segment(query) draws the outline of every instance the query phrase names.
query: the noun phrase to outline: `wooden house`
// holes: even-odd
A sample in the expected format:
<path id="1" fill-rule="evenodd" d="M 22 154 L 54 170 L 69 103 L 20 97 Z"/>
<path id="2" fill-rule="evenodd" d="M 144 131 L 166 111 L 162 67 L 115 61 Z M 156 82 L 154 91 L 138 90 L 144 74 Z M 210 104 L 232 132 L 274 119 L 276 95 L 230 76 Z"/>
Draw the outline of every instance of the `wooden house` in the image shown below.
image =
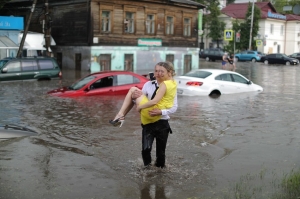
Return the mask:
<path id="1" fill-rule="evenodd" d="M 88 70 L 92 67 L 94 71 L 113 70 L 128 70 L 139 73 L 146 73 L 152 70 L 157 62 L 167 60 L 172 62 L 178 75 L 198 67 L 199 63 L 198 50 L 199 52 L 198 29 L 198 13 L 204 6 L 191 0 L 74 0 L 38 0 L 34 12 L 30 21 L 29 31 L 39 32 L 43 33 L 47 30 L 51 29 L 51 35 L 56 42 L 56 46 L 51 46 L 53 53 L 63 68 L 82 70 Z M 32 0 L 13 0 L 9 3 L 5 4 L 1 11 L 1 15 L 6 15 L 23 16 L 27 21 L 32 4 Z M 49 11 L 49 15 L 45 16 L 45 12 L 46 6 Z"/>

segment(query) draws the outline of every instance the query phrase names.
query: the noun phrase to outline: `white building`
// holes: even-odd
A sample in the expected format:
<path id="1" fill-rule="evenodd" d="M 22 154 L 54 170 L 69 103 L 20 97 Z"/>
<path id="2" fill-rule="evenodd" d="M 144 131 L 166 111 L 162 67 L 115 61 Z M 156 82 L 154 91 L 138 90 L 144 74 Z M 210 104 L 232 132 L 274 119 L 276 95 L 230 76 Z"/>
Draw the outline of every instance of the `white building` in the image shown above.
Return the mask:
<path id="1" fill-rule="evenodd" d="M 300 52 L 300 16 L 291 14 L 284 15 L 277 13 L 273 5 L 269 2 L 256 2 L 255 5 L 260 9 L 261 13 L 261 18 L 259 22 L 259 30 L 258 37 L 254 40 L 262 40 L 261 45 L 257 45 L 257 50 L 266 53 L 284 53 L 288 55 L 296 52 Z M 237 19 L 242 22 L 244 19 L 248 8 L 249 2 L 247 3 L 237 3 L 231 4 L 221 10 L 222 14 L 218 17 L 227 24 L 225 29 L 232 30 L 232 22 Z M 216 42 L 212 42 L 208 37 L 207 39 L 204 34 L 205 48 L 212 47 L 216 47 Z M 221 41 L 222 45 L 220 47 L 227 45 L 227 41 Z M 207 33 L 207 29 L 205 32 Z"/>

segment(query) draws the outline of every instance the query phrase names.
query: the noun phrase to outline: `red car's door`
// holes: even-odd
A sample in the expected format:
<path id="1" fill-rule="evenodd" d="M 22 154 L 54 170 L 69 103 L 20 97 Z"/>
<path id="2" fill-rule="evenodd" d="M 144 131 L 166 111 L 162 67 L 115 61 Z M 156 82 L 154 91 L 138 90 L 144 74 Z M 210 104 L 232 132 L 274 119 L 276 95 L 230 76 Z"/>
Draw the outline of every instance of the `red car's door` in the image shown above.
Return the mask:
<path id="1" fill-rule="evenodd" d="M 93 82 L 92 84 L 88 85 L 87 86 L 85 89 L 85 95 L 89 96 L 98 95 L 114 95 L 114 89 L 113 82 L 114 76 L 105 76 L 107 77 L 103 77 Z"/>
<path id="2" fill-rule="evenodd" d="M 119 75 L 115 75 L 114 78 L 113 85 L 114 83 L 114 94 L 117 95 L 126 95 L 130 88 L 133 87 L 137 87 L 140 89 L 142 89 L 140 82 L 140 80 L 136 77 L 132 75 L 126 74 L 117 74 Z"/>
<path id="3" fill-rule="evenodd" d="M 87 96 L 100 95 L 126 95 L 131 87 L 137 87 L 141 90 L 143 85 L 147 80 L 145 82 L 141 82 L 141 80 L 133 75 L 129 74 L 115 74 L 117 75 L 113 75 L 102 77 L 93 81 L 85 86 L 85 88 L 81 89 L 86 93 L 83 95 Z"/>

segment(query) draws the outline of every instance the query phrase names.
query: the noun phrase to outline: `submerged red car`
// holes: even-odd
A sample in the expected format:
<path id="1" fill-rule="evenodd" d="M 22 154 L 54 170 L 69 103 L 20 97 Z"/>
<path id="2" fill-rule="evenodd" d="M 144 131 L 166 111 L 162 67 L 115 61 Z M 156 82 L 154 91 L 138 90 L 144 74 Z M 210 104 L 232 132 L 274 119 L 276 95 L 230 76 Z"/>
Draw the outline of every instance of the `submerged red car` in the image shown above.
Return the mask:
<path id="1" fill-rule="evenodd" d="M 51 96 L 66 97 L 92 96 L 97 95 L 125 95 L 131 87 L 136 87 L 142 89 L 143 85 L 150 80 L 141 75 L 128 71 L 101 71 L 103 72 L 98 72 L 90 74 L 74 83 L 70 86 L 56 89 L 48 92 Z"/>

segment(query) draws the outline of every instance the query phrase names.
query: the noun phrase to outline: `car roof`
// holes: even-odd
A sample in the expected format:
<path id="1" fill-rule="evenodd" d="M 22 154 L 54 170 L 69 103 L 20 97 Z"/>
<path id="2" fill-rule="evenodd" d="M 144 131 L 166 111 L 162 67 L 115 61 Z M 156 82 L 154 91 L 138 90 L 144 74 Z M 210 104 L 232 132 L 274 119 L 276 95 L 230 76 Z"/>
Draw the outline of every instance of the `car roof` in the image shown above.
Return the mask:
<path id="1" fill-rule="evenodd" d="M 220 74 L 227 73 L 236 74 L 240 75 L 240 74 L 235 72 L 226 70 L 218 69 L 196 69 L 191 71 L 203 71 L 210 72 L 217 75 Z"/>
<path id="2" fill-rule="evenodd" d="M 93 76 L 91 75 L 98 76 L 106 75 L 109 74 L 107 75 L 122 74 L 128 74 L 133 75 L 140 76 L 146 79 L 148 79 L 143 75 L 142 75 L 129 71 L 115 70 L 111 71 L 109 70 L 107 71 L 102 71 L 89 74 L 88 76 Z"/>
<path id="3" fill-rule="evenodd" d="M 2 59 L 0 60 L 7 60 L 16 59 L 13 57 L 6 57 Z"/>

